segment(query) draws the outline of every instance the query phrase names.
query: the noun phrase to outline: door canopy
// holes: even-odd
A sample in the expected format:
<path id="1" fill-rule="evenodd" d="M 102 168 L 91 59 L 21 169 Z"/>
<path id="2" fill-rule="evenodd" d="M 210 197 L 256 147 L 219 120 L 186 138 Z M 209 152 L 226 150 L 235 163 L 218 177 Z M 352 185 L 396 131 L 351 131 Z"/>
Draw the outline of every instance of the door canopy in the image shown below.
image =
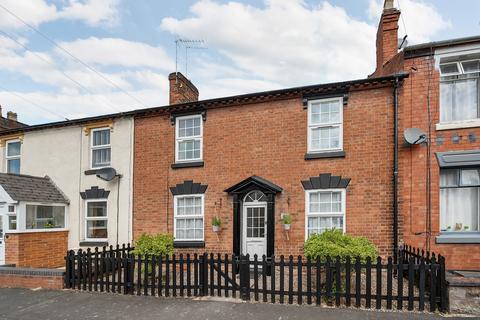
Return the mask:
<path id="1" fill-rule="evenodd" d="M 279 193 L 283 191 L 283 189 L 277 185 L 261 177 L 257 176 L 252 176 L 238 183 L 224 191 L 232 195 L 235 194 L 246 194 L 251 191 L 255 190 L 259 190 L 266 194 L 275 194 Z"/>

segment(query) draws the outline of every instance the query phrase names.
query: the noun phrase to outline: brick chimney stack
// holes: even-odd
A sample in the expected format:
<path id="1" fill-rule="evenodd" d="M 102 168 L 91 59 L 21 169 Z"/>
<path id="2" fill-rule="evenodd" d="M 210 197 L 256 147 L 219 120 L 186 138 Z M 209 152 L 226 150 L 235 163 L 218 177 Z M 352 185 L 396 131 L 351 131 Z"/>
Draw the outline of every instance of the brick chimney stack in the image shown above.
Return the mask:
<path id="1" fill-rule="evenodd" d="M 194 86 L 192 82 L 185 77 L 182 73 L 178 72 L 169 74 L 170 93 L 169 94 L 169 103 L 170 105 L 183 103 L 190 102 L 198 101 L 199 95 L 198 89 Z"/>
<path id="2" fill-rule="evenodd" d="M 394 7 L 394 0 L 385 0 L 383 11 L 379 24 L 377 32 L 376 45 L 376 57 L 377 59 L 375 75 L 380 75 L 384 74 L 383 70 L 386 63 L 390 61 L 398 52 L 398 23 L 400 16 L 400 11 Z"/>
<path id="3" fill-rule="evenodd" d="M 14 121 L 17 121 L 17 113 L 10 111 L 8 111 L 7 114 L 7 119 Z"/>

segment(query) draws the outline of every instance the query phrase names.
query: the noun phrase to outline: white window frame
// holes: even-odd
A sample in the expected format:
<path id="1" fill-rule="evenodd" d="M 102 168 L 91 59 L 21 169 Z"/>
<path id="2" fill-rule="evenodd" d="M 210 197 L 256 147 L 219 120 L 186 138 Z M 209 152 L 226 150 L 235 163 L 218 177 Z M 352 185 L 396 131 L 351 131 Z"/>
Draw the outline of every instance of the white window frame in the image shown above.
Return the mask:
<path id="1" fill-rule="evenodd" d="M 203 118 L 201 114 L 192 115 L 186 116 L 176 117 L 175 122 L 175 163 L 184 163 L 202 161 L 203 157 Z M 190 159 L 186 160 L 179 160 L 179 144 L 184 141 L 188 141 L 190 140 L 200 141 L 200 154 L 199 158 Z M 183 137 L 179 137 L 179 120 L 193 119 L 198 117 L 200 120 L 200 135 L 195 136 Z"/>
<path id="2" fill-rule="evenodd" d="M 21 161 L 22 147 L 22 143 L 20 139 L 16 139 L 12 140 L 6 141 L 5 147 L 6 145 L 5 152 L 5 172 L 8 173 L 8 164 L 9 160 L 14 160 L 18 159 L 20 160 L 20 164 L 19 173 L 21 172 Z M 9 156 L 8 154 L 8 150 L 9 144 L 13 144 L 11 143 L 20 143 L 20 154 L 16 156 Z"/>
<path id="3" fill-rule="evenodd" d="M 85 200 L 85 206 L 84 227 L 84 240 L 86 241 L 99 242 L 108 241 L 109 229 L 109 218 L 108 220 L 109 208 L 108 201 L 105 197 L 101 199 L 91 199 Z M 107 238 L 89 238 L 87 237 L 88 229 L 88 221 L 98 221 L 101 220 L 106 220 L 107 222 Z M 97 202 L 105 202 L 106 204 L 106 216 L 104 217 L 88 217 L 88 204 L 90 203 L 94 203 Z"/>
<path id="4" fill-rule="evenodd" d="M 334 98 L 330 98 L 311 100 L 308 101 L 307 110 L 308 115 L 307 142 L 307 149 L 308 153 L 319 153 L 337 151 L 343 151 L 343 97 L 334 97 Z M 340 118 L 340 122 L 324 123 L 320 124 L 316 123 L 316 124 L 312 123 L 312 115 L 311 117 L 312 104 L 324 102 L 329 102 L 331 101 L 338 101 L 340 105 L 339 112 Z M 339 126 L 339 147 L 335 148 L 313 149 L 312 147 L 311 138 L 312 134 L 311 133 L 314 129 L 321 128 L 334 127 Z"/>
<path id="5" fill-rule="evenodd" d="M 197 242 L 204 241 L 205 237 L 205 212 L 204 208 L 205 202 L 205 194 L 186 194 L 184 195 L 178 195 L 174 196 L 174 238 L 175 242 Z M 177 218 L 181 219 L 202 218 L 202 226 L 203 230 L 202 235 L 202 239 L 179 239 L 176 237 L 177 233 Z M 187 198 L 190 197 L 201 197 L 201 215 L 177 215 L 177 207 L 178 199 L 183 198 Z"/>
<path id="6" fill-rule="evenodd" d="M 471 59 L 467 60 L 463 60 L 459 62 L 459 64 L 461 68 L 462 73 L 467 74 L 475 73 L 479 73 L 480 71 L 480 70 L 474 71 L 465 71 L 463 65 L 463 63 L 469 62 L 476 61 L 480 63 L 480 60 L 478 59 Z"/>
<path id="7" fill-rule="evenodd" d="M 31 202 L 27 202 L 22 207 L 23 213 L 21 217 L 23 219 L 22 224 L 22 228 L 19 227 L 20 223 L 20 217 L 17 213 L 17 231 L 32 232 L 51 232 L 68 230 L 68 206 L 64 204 L 53 204 L 49 203 Z M 64 228 L 51 228 L 35 229 L 31 229 L 27 228 L 26 224 L 27 220 L 27 205 L 38 206 L 43 206 L 60 207 L 64 207 Z"/>
<path id="8" fill-rule="evenodd" d="M 305 193 L 305 240 L 309 239 L 308 238 L 308 217 L 343 217 L 343 233 L 347 232 L 346 231 L 346 189 L 340 188 L 336 188 L 334 189 L 322 189 L 306 190 Z M 310 208 L 310 194 L 319 192 L 341 192 L 341 212 L 335 212 L 311 213 L 309 212 Z"/>
<path id="9" fill-rule="evenodd" d="M 15 231 L 19 230 L 19 223 L 17 213 L 17 206 L 13 204 L 8 204 L 7 202 L 6 207 L 7 205 L 6 224 L 6 230 L 11 231 Z M 16 219 L 16 229 L 11 229 L 10 226 L 10 217 L 15 217 Z M 9 210 L 10 207 L 13 207 L 13 211 L 11 213 Z"/>
<path id="10" fill-rule="evenodd" d="M 112 159 L 113 157 L 111 144 L 112 140 L 111 141 L 112 137 L 111 133 L 112 131 L 110 127 L 100 127 L 102 128 L 97 128 L 91 129 L 90 134 L 90 168 L 93 169 L 99 169 L 104 168 L 111 167 Z M 106 148 L 110 149 L 110 161 L 108 165 L 102 166 L 94 166 L 93 163 L 93 150 L 108 149 Z M 108 130 L 110 134 L 109 140 L 110 142 L 109 144 L 101 145 L 97 145 L 95 146 L 93 145 L 94 141 L 94 132 L 101 131 L 106 131 L 104 130 Z"/>

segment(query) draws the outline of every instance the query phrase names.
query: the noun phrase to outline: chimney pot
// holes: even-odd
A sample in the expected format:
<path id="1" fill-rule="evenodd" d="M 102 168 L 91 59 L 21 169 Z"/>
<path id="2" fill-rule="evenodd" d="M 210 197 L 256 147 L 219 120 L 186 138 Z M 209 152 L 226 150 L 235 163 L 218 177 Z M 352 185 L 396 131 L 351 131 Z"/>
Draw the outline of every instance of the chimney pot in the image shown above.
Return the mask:
<path id="1" fill-rule="evenodd" d="M 14 121 L 17 121 L 17 113 L 10 111 L 8 111 L 7 114 L 7 119 Z"/>

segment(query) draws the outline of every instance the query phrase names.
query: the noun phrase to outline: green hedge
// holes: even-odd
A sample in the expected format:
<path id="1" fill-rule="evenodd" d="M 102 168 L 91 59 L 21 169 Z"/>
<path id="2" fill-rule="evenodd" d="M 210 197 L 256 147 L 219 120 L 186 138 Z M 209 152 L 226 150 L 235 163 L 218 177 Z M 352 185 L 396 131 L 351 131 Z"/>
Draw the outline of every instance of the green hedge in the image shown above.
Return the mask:
<path id="1" fill-rule="evenodd" d="M 138 255 L 147 256 L 159 256 L 172 255 L 174 252 L 173 241 L 174 239 L 172 235 L 166 234 L 155 234 L 157 235 L 142 234 L 139 238 L 135 243 L 135 250 L 133 250 L 133 253 Z"/>
<path id="2" fill-rule="evenodd" d="M 374 259 L 377 257 L 378 253 L 376 246 L 367 239 L 363 237 L 355 237 L 342 233 L 342 231 L 333 229 L 334 230 L 328 230 L 320 234 L 311 235 L 305 243 L 304 250 L 305 255 L 315 261 L 319 257 L 321 261 L 325 261 L 326 257 L 329 256 L 334 260 L 338 255 L 343 263 L 345 259 L 348 255 L 353 259 L 360 257 L 363 264 L 368 256 Z"/>

